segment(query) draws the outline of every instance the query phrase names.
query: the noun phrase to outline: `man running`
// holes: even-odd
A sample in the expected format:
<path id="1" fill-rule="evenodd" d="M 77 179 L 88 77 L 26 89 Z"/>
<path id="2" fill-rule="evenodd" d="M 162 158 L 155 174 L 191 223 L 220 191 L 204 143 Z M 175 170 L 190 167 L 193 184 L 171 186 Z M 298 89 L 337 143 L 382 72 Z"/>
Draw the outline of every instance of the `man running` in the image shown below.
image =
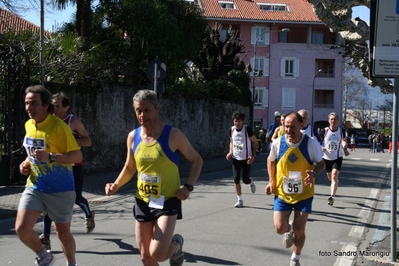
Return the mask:
<path id="1" fill-rule="evenodd" d="M 69 113 L 70 109 L 69 100 L 64 93 L 58 93 L 53 95 L 52 103 L 54 107 L 54 115 L 63 120 L 69 127 L 77 142 L 80 147 L 87 147 L 91 146 L 91 139 L 80 119 Z M 75 186 L 76 197 L 75 202 L 82 210 L 85 214 L 85 227 L 86 233 L 90 233 L 95 229 L 94 214 L 90 209 L 88 201 L 82 196 L 83 188 L 83 162 L 78 162 L 73 165 L 73 171 Z M 43 219 L 43 228 L 40 237 L 42 244 L 49 250 L 51 250 L 51 244 L 50 240 L 51 226 L 52 222 L 48 215 L 45 215 Z"/>
<path id="2" fill-rule="evenodd" d="M 127 156 L 125 165 L 115 182 L 106 184 L 105 191 L 107 195 L 112 195 L 132 178 L 137 170 L 137 189 L 133 211 L 136 221 L 135 228 L 136 240 L 143 265 L 156 265 L 160 262 L 170 258 L 170 265 L 182 265 L 184 260 L 183 245 L 184 241 L 182 236 L 174 233 L 176 220 L 182 218 L 182 201 L 189 197 L 200 174 L 203 162 L 202 158 L 192 146 L 187 138 L 180 130 L 162 122 L 158 116 L 160 106 L 155 92 L 150 90 L 140 90 L 133 96 L 133 105 L 136 116 L 141 126 L 130 132 L 127 139 Z M 183 187 L 180 186 L 179 165 L 179 154 L 183 155 L 192 165 L 187 179 Z"/>
<path id="3" fill-rule="evenodd" d="M 326 166 L 327 177 L 331 182 L 330 191 L 330 195 L 328 199 L 328 205 L 333 205 L 338 187 L 340 170 L 342 165 L 343 155 L 348 156 L 349 152 L 347 149 L 347 139 L 342 129 L 338 126 L 339 122 L 338 115 L 333 112 L 328 115 L 329 127 L 322 129 L 321 134 L 324 140 L 324 145 L 322 149 L 324 153 L 323 158 L 325 162 Z"/>

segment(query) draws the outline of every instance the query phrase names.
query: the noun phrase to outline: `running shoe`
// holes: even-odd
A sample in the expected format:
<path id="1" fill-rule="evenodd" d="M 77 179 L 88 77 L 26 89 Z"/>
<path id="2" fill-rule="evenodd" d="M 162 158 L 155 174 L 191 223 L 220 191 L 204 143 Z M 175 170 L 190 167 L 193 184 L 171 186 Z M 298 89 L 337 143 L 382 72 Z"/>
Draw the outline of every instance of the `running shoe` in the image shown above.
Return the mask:
<path id="1" fill-rule="evenodd" d="M 238 200 L 236 204 L 235 205 L 236 209 L 237 208 L 243 207 L 243 200 Z"/>
<path id="2" fill-rule="evenodd" d="M 41 259 L 38 257 L 36 257 L 36 260 L 35 265 L 42 266 L 53 266 L 55 262 L 55 258 L 51 252 L 52 251 L 47 251 L 48 255 L 46 258 L 42 259 Z"/>
<path id="3" fill-rule="evenodd" d="M 41 234 L 39 237 L 43 247 L 48 251 L 52 250 L 51 249 L 51 245 L 50 240 L 45 234 Z"/>
<path id="4" fill-rule="evenodd" d="M 334 198 L 330 196 L 328 199 L 328 205 L 329 205 L 333 206 L 334 202 Z"/>
<path id="5" fill-rule="evenodd" d="M 291 259 L 290 264 L 290 266 L 300 266 L 300 264 L 299 260 Z"/>
<path id="6" fill-rule="evenodd" d="M 294 232 L 288 232 L 283 234 L 283 245 L 286 247 L 284 248 L 289 248 L 293 245 L 294 241 Z"/>
<path id="7" fill-rule="evenodd" d="M 86 233 L 91 233 L 95 228 L 95 223 L 94 219 L 95 215 L 94 211 L 92 211 L 92 216 L 91 218 L 87 218 L 85 219 L 86 221 L 85 220 Z"/>
<path id="8" fill-rule="evenodd" d="M 251 181 L 250 188 L 251 192 L 254 193 L 256 192 L 256 186 L 253 181 L 252 183 Z"/>
<path id="9" fill-rule="evenodd" d="M 179 244 L 180 246 L 177 252 L 175 254 L 174 253 L 170 259 L 170 265 L 173 266 L 180 266 L 183 264 L 184 260 L 184 253 L 182 248 L 184 243 L 184 240 L 182 236 L 178 234 L 175 234 L 172 239 L 172 243 Z"/>

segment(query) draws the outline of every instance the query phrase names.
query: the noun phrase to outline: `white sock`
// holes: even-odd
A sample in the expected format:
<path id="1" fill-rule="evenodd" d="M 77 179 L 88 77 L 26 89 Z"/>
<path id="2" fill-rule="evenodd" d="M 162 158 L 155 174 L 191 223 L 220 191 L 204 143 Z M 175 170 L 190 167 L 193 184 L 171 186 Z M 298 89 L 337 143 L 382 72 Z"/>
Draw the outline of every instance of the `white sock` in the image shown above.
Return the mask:
<path id="1" fill-rule="evenodd" d="M 291 260 L 295 260 L 299 261 L 300 259 L 300 255 L 296 255 L 293 251 L 291 258 Z"/>
<path id="2" fill-rule="evenodd" d="M 242 200 L 242 195 L 237 195 L 238 200 Z"/>

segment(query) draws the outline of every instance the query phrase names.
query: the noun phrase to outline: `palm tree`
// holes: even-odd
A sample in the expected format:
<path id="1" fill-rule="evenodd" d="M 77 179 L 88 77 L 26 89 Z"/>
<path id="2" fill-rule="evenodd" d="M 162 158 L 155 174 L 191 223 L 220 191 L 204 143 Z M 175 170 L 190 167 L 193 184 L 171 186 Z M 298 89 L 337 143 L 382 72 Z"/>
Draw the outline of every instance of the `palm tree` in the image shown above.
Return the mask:
<path id="1" fill-rule="evenodd" d="M 52 5 L 60 10 L 66 9 L 67 5 L 70 4 L 76 5 L 75 22 L 75 30 L 78 35 L 84 38 L 85 42 L 83 48 L 85 50 L 89 49 L 91 42 L 91 34 L 92 20 L 93 12 L 91 6 L 92 0 L 52 0 Z"/>

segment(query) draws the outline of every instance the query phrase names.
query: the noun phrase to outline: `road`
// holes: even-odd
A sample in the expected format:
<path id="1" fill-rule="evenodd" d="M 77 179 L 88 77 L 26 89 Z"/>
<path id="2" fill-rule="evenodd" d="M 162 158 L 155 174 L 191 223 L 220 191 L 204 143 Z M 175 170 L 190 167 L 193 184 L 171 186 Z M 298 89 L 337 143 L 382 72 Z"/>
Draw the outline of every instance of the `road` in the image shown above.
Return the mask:
<path id="1" fill-rule="evenodd" d="M 250 193 L 249 186 L 243 186 L 244 208 L 233 208 L 236 201 L 230 170 L 203 174 L 189 199 L 183 203 L 183 220 L 177 222 L 176 231 L 184 236 L 185 265 L 289 265 L 292 249 L 285 249 L 282 245 L 282 236 L 275 233 L 273 226 L 273 197 L 264 194 L 264 189 L 267 183 L 266 164 L 257 164 L 252 170 L 252 176 L 257 186 L 256 194 Z M 328 206 L 329 184 L 325 173 L 317 176 L 316 193 L 313 203 L 313 212 L 309 217 L 306 229 L 306 241 L 301 258 L 301 265 L 338 266 L 350 266 L 359 260 L 357 247 L 367 249 L 369 241 L 377 242 L 382 238 L 386 238 L 389 224 L 389 215 L 381 220 L 381 214 L 387 206 L 387 198 L 390 194 L 389 183 L 391 156 L 387 154 L 370 154 L 367 149 L 359 149 L 344 160 L 337 197 L 334 206 Z M 139 254 L 134 238 L 134 220 L 132 215 L 133 191 L 126 191 L 110 197 L 102 196 L 90 200 L 92 208 L 96 213 L 96 230 L 91 234 L 84 234 L 84 214 L 76 207 L 72 227 L 72 231 L 77 243 L 77 262 L 81 265 L 141 265 Z M 19 241 L 13 230 L 14 219 L 0 220 L 0 254 L 1 258 L 0 265 L 34 265 L 34 254 Z M 65 265 L 65 260 L 61 251 L 58 239 L 52 234 L 52 246 L 57 260 L 55 265 Z M 381 259 L 389 261 L 390 250 L 386 248 Z M 382 233 L 374 229 L 378 226 L 384 229 Z M 39 231 L 42 224 L 38 223 L 35 228 Z M 368 255 L 363 259 L 368 260 L 375 256 Z M 167 261 L 159 265 L 170 265 Z M 376 251 L 372 248 L 367 251 Z"/>

